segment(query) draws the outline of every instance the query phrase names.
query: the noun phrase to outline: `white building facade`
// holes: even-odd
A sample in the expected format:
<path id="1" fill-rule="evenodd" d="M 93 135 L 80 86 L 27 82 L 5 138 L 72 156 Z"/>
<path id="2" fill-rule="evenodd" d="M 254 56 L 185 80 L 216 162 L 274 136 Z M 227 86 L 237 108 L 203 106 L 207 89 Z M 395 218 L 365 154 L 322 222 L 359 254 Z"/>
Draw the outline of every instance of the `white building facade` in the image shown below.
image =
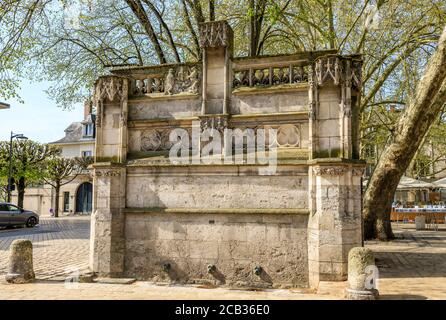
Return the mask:
<path id="1" fill-rule="evenodd" d="M 95 146 L 95 116 L 92 112 L 92 108 L 90 103 L 86 103 L 84 107 L 84 121 L 71 123 L 65 130 L 65 137 L 49 144 L 59 147 L 62 151 L 61 156 L 69 158 L 82 157 L 93 157 Z M 79 175 L 71 182 L 61 187 L 59 198 L 59 215 L 82 214 L 90 214 L 92 210 L 92 180 L 88 173 L 88 171 Z M 55 207 L 55 193 L 53 189 L 49 184 L 31 186 L 26 188 L 24 202 L 24 208 L 28 210 L 32 210 L 41 215 L 50 215 L 50 209 Z M 17 194 L 13 194 L 12 201 L 17 202 Z"/>

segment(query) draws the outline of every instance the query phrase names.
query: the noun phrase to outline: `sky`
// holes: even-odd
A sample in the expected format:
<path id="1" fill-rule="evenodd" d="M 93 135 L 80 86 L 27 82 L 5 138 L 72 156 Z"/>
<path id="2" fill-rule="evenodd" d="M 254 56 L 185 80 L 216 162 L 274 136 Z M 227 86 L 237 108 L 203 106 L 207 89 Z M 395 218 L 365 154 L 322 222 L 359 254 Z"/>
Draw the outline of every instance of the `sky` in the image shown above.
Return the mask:
<path id="1" fill-rule="evenodd" d="M 51 101 L 44 91 L 50 86 L 50 82 L 31 82 L 26 79 L 22 81 L 22 88 L 20 92 L 20 96 L 25 103 L 21 103 L 13 99 L 0 101 L 10 104 L 10 109 L 0 109 L 0 141 L 5 140 L 9 140 L 11 131 L 23 134 L 30 139 L 36 141 L 43 143 L 52 142 L 64 137 L 64 130 L 68 127 L 70 123 L 83 120 L 83 108 L 82 104 L 77 104 L 73 110 L 64 110 L 56 106 L 55 102 Z"/>

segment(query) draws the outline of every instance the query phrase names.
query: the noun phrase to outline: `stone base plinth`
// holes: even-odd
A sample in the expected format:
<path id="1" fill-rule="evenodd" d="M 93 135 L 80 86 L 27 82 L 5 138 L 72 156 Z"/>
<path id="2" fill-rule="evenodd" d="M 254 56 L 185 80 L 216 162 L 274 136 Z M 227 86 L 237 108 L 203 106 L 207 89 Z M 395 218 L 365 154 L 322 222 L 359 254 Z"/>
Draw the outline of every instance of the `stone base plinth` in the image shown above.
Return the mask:
<path id="1" fill-rule="evenodd" d="M 9 283 L 14 284 L 22 284 L 32 282 L 36 279 L 35 278 L 33 274 L 32 277 L 25 276 L 24 274 L 14 273 L 9 273 L 5 276 L 5 280 Z"/>
<path id="2" fill-rule="evenodd" d="M 346 291 L 346 296 L 347 300 L 375 300 L 378 298 L 379 294 L 378 290 L 374 289 L 370 290 L 356 290 L 347 288 Z"/>

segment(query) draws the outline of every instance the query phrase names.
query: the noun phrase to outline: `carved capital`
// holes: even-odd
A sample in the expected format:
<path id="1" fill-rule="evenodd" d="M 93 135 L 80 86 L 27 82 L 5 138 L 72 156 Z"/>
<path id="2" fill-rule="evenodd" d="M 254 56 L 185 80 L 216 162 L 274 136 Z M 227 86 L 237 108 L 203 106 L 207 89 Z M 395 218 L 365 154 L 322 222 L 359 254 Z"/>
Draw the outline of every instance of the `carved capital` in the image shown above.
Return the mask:
<path id="1" fill-rule="evenodd" d="M 96 169 L 91 172 L 92 177 L 113 177 L 122 175 L 120 170 L 112 169 Z"/>
<path id="2" fill-rule="evenodd" d="M 231 49 L 232 45 L 233 37 L 233 32 L 229 24 L 225 21 L 214 21 L 210 22 L 201 23 L 199 27 L 200 37 L 200 47 L 203 48 L 209 47 L 213 48 L 218 47 L 227 47 Z"/>
<path id="3" fill-rule="evenodd" d="M 347 87 L 355 87 L 359 90 L 362 84 L 362 61 L 351 57 L 345 57 L 337 55 L 329 55 L 317 58 L 314 62 L 314 74 L 317 85 L 322 86 L 328 83 L 332 83 L 335 85 L 343 85 Z"/>
<path id="4" fill-rule="evenodd" d="M 364 173 L 364 168 L 354 167 L 352 170 L 352 175 L 355 176 L 362 176 Z"/>
<path id="5" fill-rule="evenodd" d="M 342 68 L 341 60 L 339 56 L 325 56 L 318 58 L 315 62 L 315 67 L 314 65 L 316 80 L 318 85 L 321 86 L 327 83 L 327 82 L 332 81 L 336 85 L 340 84 Z"/>
<path id="6" fill-rule="evenodd" d="M 315 175 L 320 176 L 326 175 L 331 176 L 338 176 L 342 175 L 348 171 L 348 168 L 343 166 L 335 166 L 325 167 L 317 166 L 312 168 Z"/>
<path id="7" fill-rule="evenodd" d="M 111 102 L 116 101 L 120 101 L 124 96 L 124 91 L 125 85 L 124 83 L 125 79 L 120 77 L 114 76 L 104 76 L 106 77 L 101 77 L 96 81 L 95 86 L 94 99 L 96 103 L 101 100 L 103 101 L 107 100 Z"/>

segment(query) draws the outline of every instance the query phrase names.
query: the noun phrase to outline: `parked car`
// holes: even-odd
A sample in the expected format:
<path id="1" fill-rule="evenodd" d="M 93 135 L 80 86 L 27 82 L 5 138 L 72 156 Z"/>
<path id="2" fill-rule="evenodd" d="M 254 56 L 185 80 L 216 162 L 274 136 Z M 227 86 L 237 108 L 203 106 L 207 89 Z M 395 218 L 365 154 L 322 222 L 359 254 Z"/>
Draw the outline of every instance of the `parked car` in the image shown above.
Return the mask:
<path id="1" fill-rule="evenodd" d="M 24 225 L 27 227 L 31 228 L 39 223 L 39 216 L 35 212 L 22 209 L 15 205 L 8 203 L 0 202 L 0 227 L 15 226 L 20 225 Z"/>

